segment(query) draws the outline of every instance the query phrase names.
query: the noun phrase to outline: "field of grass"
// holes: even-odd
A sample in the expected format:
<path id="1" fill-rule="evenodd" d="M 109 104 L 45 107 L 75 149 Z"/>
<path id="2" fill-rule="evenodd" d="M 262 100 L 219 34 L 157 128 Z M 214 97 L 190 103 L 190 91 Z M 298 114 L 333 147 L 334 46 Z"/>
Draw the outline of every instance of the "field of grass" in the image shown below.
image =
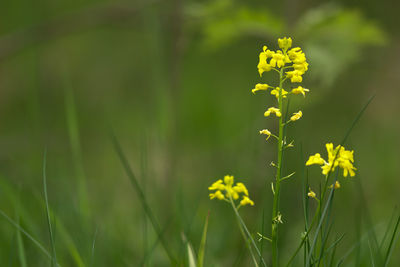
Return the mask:
<path id="1" fill-rule="evenodd" d="M 276 169 L 269 163 L 277 161 L 276 139 L 267 140 L 257 133 L 265 127 L 277 134 L 279 125 L 263 115 L 267 108 L 275 105 L 271 96 L 262 92 L 253 95 L 250 90 L 258 83 L 279 84 L 278 74 L 272 71 L 259 76 L 257 65 L 263 44 L 274 50 L 278 49 L 277 38 L 291 36 L 295 45 L 302 48 L 310 65 L 301 85 L 311 90 L 305 96 L 290 97 L 290 114 L 301 109 L 304 116 L 286 129 L 287 137 L 295 140 L 294 147 L 284 154 L 282 177 L 295 172 L 280 188 L 280 211 L 283 215 L 279 230 L 279 266 L 285 266 L 304 237 L 304 202 L 312 213 L 318 206 L 306 195 L 308 186 L 319 192 L 324 179 L 318 166 L 305 167 L 308 156 L 319 153 L 326 158 L 325 144 L 331 142 L 338 145 L 352 128 L 343 147 L 354 151 L 356 176 L 344 178 L 339 173 L 341 188 L 335 191 L 333 205 L 329 205 L 329 222 L 334 222 L 326 250 L 333 259 L 307 265 L 303 246 L 291 266 L 400 266 L 399 226 L 400 129 L 399 115 L 400 33 L 396 23 L 399 3 L 367 1 L 362 5 L 356 1 L 276 1 L 272 3 L 257 0 L 247 3 L 232 0 L 194 1 L 171 0 L 167 1 L 38 1 L 17 0 L 0 2 L 0 266 L 255 266 L 248 246 L 252 247 L 259 265 L 264 266 L 255 249 L 259 249 L 267 266 L 271 266 L 273 256 L 271 242 L 258 236 L 271 237 L 273 198 L 271 183 L 275 181 Z M 255 205 L 240 208 L 239 213 L 250 234 L 247 242 L 242 239 L 240 221 L 230 205 L 222 201 L 210 200 L 208 186 L 227 175 L 233 175 L 237 181 L 245 184 Z M 322 236 L 315 246 L 322 245 Z"/>

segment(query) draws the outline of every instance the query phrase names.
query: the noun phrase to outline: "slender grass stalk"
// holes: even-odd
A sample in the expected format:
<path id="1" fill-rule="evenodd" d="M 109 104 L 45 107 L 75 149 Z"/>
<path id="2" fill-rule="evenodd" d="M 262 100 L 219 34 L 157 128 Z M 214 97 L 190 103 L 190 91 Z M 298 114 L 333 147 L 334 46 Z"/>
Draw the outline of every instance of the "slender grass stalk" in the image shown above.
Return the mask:
<path id="1" fill-rule="evenodd" d="M 49 205 L 48 201 L 47 186 L 46 165 L 47 155 L 47 150 L 45 149 L 43 157 L 43 186 L 45 202 L 46 212 L 46 216 L 49 234 L 50 236 L 50 242 L 52 250 L 52 261 L 51 266 L 57 266 L 57 261 L 55 245 L 55 241 L 51 222 Z"/>
<path id="2" fill-rule="evenodd" d="M 90 267 L 93 267 L 94 266 L 94 262 L 95 246 L 96 240 L 98 232 L 98 228 L 96 226 L 96 228 L 93 239 L 92 244 L 91 252 L 90 263 Z"/>
<path id="3" fill-rule="evenodd" d="M 123 152 L 121 147 L 115 135 L 111 134 L 112 141 L 116 152 L 122 164 L 131 183 L 135 190 L 138 195 L 140 201 L 156 233 L 170 261 L 173 266 L 177 265 L 177 261 L 175 257 L 171 251 L 167 242 L 164 237 L 163 232 L 160 227 L 147 201 L 144 193 L 137 179 L 132 170 L 124 153 Z"/>
<path id="4" fill-rule="evenodd" d="M 25 249 L 24 244 L 21 233 L 19 230 L 16 230 L 16 238 L 18 254 L 18 257 L 20 264 L 21 267 L 27 267 L 27 263 Z M 15 211 L 16 221 L 19 226 L 20 224 L 20 192 L 18 192 L 18 197 L 15 206 L 16 206 Z"/>
<path id="5" fill-rule="evenodd" d="M 18 256 L 20 264 L 21 267 L 27 267 L 27 264 L 25 250 L 23 240 L 21 234 L 21 233 L 18 229 L 16 232 L 17 244 L 18 252 Z M 20 218 L 18 214 L 17 217 L 17 223 L 20 224 Z"/>
<path id="6" fill-rule="evenodd" d="M 279 212 L 280 191 L 280 187 L 282 167 L 283 143 L 284 138 L 283 134 L 284 126 L 283 120 L 283 116 L 279 116 L 279 124 L 278 147 L 278 161 L 277 166 L 276 179 L 274 189 L 273 205 L 272 216 L 271 230 L 272 248 L 272 263 L 274 267 L 278 266 L 278 227 L 279 223 L 277 219 Z M 278 102 L 278 107 L 282 112 L 283 104 L 282 86 L 283 82 L 283 67 L 279 72 L 279 89 L 280 87 Z"/>
<path id="7" fill-rule="evenodd" d="M 387 226 L 383 237 L 381 241 L 379 247 L 381 251 L 382 249 L 387 237 L 388 237 L 392 223 L 394 222 L 397 209 L 396 207 L 393 211 L 393 212 Z"/>
<path id="8" fill-rule="evenodd" d="M 86 224 L 90 215 L 90 210 L 87 197 L 87 188 L 85 170 L 84 171 L 82 151 L 80 139 L 77 111 L 75 103 L 75 98 L 73 88 L 70 83 L 70 80 L 67 74 L 65 74 L 64 81 L 65 85 L 64 91 L 65 113 L 70 144 L 71 145 L 72 157 L 76 178 L 77 176 L 78 196 L 79 206 L 81 215 L 85 220 Z"/>
<path id="9" fill-rule="evenodd" d="M 209 217 L 209 212 L 206 218 L 203 230 L 202 237 L 199 248 L 198 253 L 197 266 L 199 267 L 203 267 L 204 263 L 205 248 L 207 236 L 208 225 Z"/>
<path id="10" fill-rule="evenodd" d="M 394 245 L 397 232 L 398 228 L 399 228 L 400 220 L 400 214 L 397 220 L 396 224 L 394 228 L 393 234 L 392 234 L 390 242 L 388 248 L 387 252 L 386 252 L 384 264 L 385 267 L 388 266 L 389 261 L 393 250 L 393 245 Z"/>
<path id="11" fill-rule="evenodd" d="M 49 251 L 46 250 L 42 244 L 38 241 L 31 235 L 26 231 L 17 223 L 8 216 L 4 211 L 0 210 L 0 215 L 4 218 L 19 231 L 22 233 L 36 245 L 43 254 L 47 256 L 51 261 L 52 259 L 52 257 Z M 61 267 L 59 266 L 61 265 L 57 264 L 58 267 Z"/>
<path id="12" fill-rule="evenodd" d="M 250 233 L 245 233 L 244 226 L 248 232 L 246 225 L 245 227 L 244 223 L 239 214 L 231 195 L 229 195 L 230 202 L 234 211 L 235 211 L 235 214 L 240 231 L 247 247 L 251 255 L 253 262 L 256 267 L 258 267 L 258 265 L 257 260 L 255 256 L 252 248 L 249 243 L 250 239 L 252 239 L 251 235 L 247 235 L 249 236 L 245 235 Z M 257 247 L 255 244 L 255 249 L 257 249 Z"/>
<path id="13" fill-rule="evenodd" d="M 155 250 L 157 246 L 160 242 L 160 236 L 157 236 L 156 240 L 150 245 L 148 250 L 144 256 L 140 264 L 138 265 L 143 267 L 147 265 L 148 263 L 151 267 L 151 264 L 149 264 L 150 259 Z M 167 221 L 169 222 L 165 224 L 161 232 L 161 236 L 165 234 L 166 230 L 168 229 L 169 223 L 171 221 Z"/>

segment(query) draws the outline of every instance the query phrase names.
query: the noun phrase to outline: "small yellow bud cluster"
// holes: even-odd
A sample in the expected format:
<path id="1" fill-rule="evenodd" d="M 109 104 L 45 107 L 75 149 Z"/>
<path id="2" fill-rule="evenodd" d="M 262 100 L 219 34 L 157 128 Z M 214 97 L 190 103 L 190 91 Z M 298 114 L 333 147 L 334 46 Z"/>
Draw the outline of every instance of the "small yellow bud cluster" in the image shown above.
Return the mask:
<path id="1" fill-rule="evenodd" d="M 276 113 L 274 114 L 278 117 L 282 117 L 280 116 L 282 115 L 279 109 L 274 107 L 270 107 L 264 114 L 265 118 L 266 117 L 270 116 L 271 113 Z"/>
<path id="2" fill-rule="evenodd" d="M 322 170 L 322 174 L 327 175 L 335 170 L 338 166 L 343 169 L 343 176 L 346 177 L 350 174 L 351 177 L 355 176 L 355 170 L 358 170 L 353 166 L 354 160 L 353 151 L 346 150 L 343 146 L 339 145 L 334 148 L 333 143 L 326 143 L 326 147 L 328 155 L 328 161 L 324 160 L 318 152 L 314 155 L 310 156 L 306 164 L 307 166 L 315 164 L 320 165 Z M 335 183 L 334 187 L 337 189 L 341 185 Z"/>
<path id="3" fill-rule="evenodd" d="M 239 199 L 242 194 L 242 198 L 240 202 L 238 207 L 248 205 L 254 206 L 254 202 L 249 198 L 249 194 L 247 189 L 244 184 L 239 182 L 234 185 L 234 177 L 229 175 L 224 176 L 224 180 L 220 179 L 213 183 L 208 189 L 215 192 L 209 194 L 210 200 L 215 198 L 221 200 L 234 201 Z"/>

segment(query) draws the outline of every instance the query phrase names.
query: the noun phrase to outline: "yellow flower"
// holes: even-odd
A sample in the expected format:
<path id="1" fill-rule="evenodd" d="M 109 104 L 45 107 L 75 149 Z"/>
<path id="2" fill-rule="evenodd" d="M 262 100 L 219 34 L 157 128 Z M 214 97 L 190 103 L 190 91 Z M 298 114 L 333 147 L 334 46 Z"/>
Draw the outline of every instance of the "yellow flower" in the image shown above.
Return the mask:
<path id="1" fill-rule="evenodd" d="M 220 178 L 219 180 L 213 183 L 208 189 L 211 190 L 223 190 L 225 189 L 225 185 L 224 185 L 222 180 Z"/>
<path id="2" fill-rule="evenodd" d="M 210 199 L 212 199 L 216 198 L 220 200 L 226 199 L 225 198 L 221 191 L 217 190 L 219 191 L 217 191 L 214 193 L 210 193 L 209 195 Z"/>
<path id="3" fill-rule="evenodd" d="M 269 130 L 265 129 L 262 130 L 258 132 L 261 134 L 263 134 L 269 136 L 265 139 L 268 140 L 270 138 L 271 134 L 271 132 Z"/>
<path id="4" fill-rule="evenodd" d="M 271 132 L 269 130 L 265 129 L 259 131 L 260 134 L 271 135 Z"/>
<path id="5" fill-rule="evenodd" d="M 215 192 L 209 194 L 210 199 L 215 199 L 229 201 L 227 202 L 238 200 L 242 195 L 242 199 L 239 206 L 243 206 L 249 204 L 254 206 L 254 202 L 249 198 L 249 194 L 248 190 L 244 184 L 239 182 L 234 185 L 234 176 L 226 175 L 223 180 L 220 179 L 213 183 L 208 189 Z"/>
<path id="6" fill-rule="evenodd" d="M 274 95 L 278 100 L 279 98 L 279 92 L 281 89 L 278 87 L 274 88 L 276 89 L 271 90 L 271 95 Z M 286 98 L 288 96 L 285 96 L 289 93 L 282 88 L 282 94 L 282 98 Z"/>
<path id="7" fill-rule="evenodd" d="M 286 62 L 285 55 L 281 52 L 283 51 L 278 50 L 277 52 L 273 53 L 272 58 L 270 61 L 270 64 L 273 68 L 274 67 L 278 66 L 276 67 L 280 68 L 284 66 Z"/>
<path id="8" fill-rule="evenodd" d="M 293 64 L 293 68 L 300 73 L 301 73 L 301 75 L 305 73 L 308 69 L 308 65 L 310 65 L 306 62 L 302 62 L 302 63 Z"/>
<path id="9" fill-rule="evenodd" d="M 347 177 L 349 173 L 351 177 L 355 176 L 355 170 L 357 170 L 350 161 L 342 161 L 344 162 L 340 162 L 339 165 L 343 170 L 343 176 L 346 177 Z"/>
<path id="10" fill-rule="evenodd" d="M 298 86 L 297 88 L 292 89 L 292 91 L 290 91 L 294 94 L 301 94 L 305 97 L 306 92 L 309 92 L 309 89 L 303 88 L 302 86 Z"/>
<path id="11" fill-rule="evenodd" d="M 234 178 L 233 176 L 225 175 L 224 178 L 224 183 L 225 183 L 227 187 L 231 187 L 232 186 L 234 182 Z"/>
<path id="12" fill-rule="evenodd" d="M 235 200 L 239 198 L 239 197 L 238 193 L 234 190 L 233 189 L 232 187 L 234 183 L 234 177 L 232 176 L 227 175 L 224 177 L 225 189 L 226 193 L 226 197 L 229 198 L 230 196 Z"/>
<path id="13" fill-rule="evenodd" d="M 302 116 L 302 111 L 300 111 L 296 113 L 293 113 L 293 116 L 291 116 L 290 120 L 293 121 L 299 120 Z"/>
<path id="14" fill-rule="evenodd" d="M 301 64 L 305 62 L 306 62 L 306 58 L 304 53 L 302 51 L 300 47 L 295 47 L 297 48 L 292 48 L 292 49 L 287 52 L 289 53 L 287 53 L 290 60 L 295 64 Z"/>
<path id="15" fill-rule="evenodd" d="M 235 183 L 237 184 L 233 187 L 233 191 L 234 190 L 238 193 L 244 193 L 247 197 L 248 195 L 248 191 L 246 187 L 243 183 Z"/>
<path id="16" fill-rule="evenodd" d="M 274 107 L 270 107 L 266 112 L 265 110 L 264 116 L 266 117 L 270 116 L 271 113 L 275 113 L 277 117 L 281 117 L 281 115 L 282 115 L 280 110 L 279 109 Z"/>
<path id="17" fill-rule="evenodd" d="M 283 37 L 285 38 L 278 38 L 278 44 L 281 49 L 285 52 L 292 46 L 292 40 L 289 36 L 289 38 Z"/>
<path id="18" fill-rule="evenodd" d="M 242 200 L 240 202 L 240 206 L 244 206 L 248 204 L 251 204 L 249 205 L 254 206 L 254 202 L 249 198 L 250 197 L 244 196 Z"/>
<path id="19" fill-rule="evenodd" d="M 271 65 L 267 63 L 267 59 L 272 56 L 273 52 L 267 49 L 267 45 L 263 47 L 263 53 L 262 51 L 259 55 L 259 62 L 257 67 L 260 75 L 261 77 L 263 72 L 267 72 L 271 70 L 272 68 L 272 66 Z"/>
<path id="20" fill-rule="evenodd" d="M 263 84 L 260 83 L 256 84 L 255 88 L 252 89 L 252 93 L 255 94 L 256 91 L 265 90 L 267 90 L 270 86 L 267 84 Z"/>
<path id="21" fill-rule="evenodd" d="M 321 166 L 323 175 L 327 175 L 335 170 L 338 166 L 343 169 L 343 176 L 346 177 L 350 174 L 351 177 L 355 176 L 355 170 L 358 170 L 353 166 L 354 160 L 354 151 L 345 150 L 344 146 L 337 145 L 335 149 L 332 143 L 326 143 L 326 147 L 328 155 L 328 162 L 322 159 L 318 153 L 313 156 L 310 156 L 309 160 L 306 163 L 306 165 L 319 164 L 324 166 Z"/>
<path id="22" fill-rule="evenodd" d="M 329 186 L 329 188 L 333 188 L 334 186 L 335 189 L 339 189 L 341 186 L 339 182 L 340 181 L 336 181 L 334 185 Z"/>
<path id="23" fill-rule="evenodd" d="M 315 192 L 311 190 L 311 189 L 310 187 L 308 194 L 307 195 L 312 198 L 316 198 L 316 193 Z"/>
<path id="24" fill-rule="evenodd" d="M 306 162 L 306 166 L 312 165 L 315 164 L 323 165 L 325 162 L 323 158 L 320 157 L 322 156 L 318 153 L 317 153 L 314 155 L 309 157 L 308 161 Z"/>
<path id="25" fill-rule="evenodd" d="M 288 78 L 290 78 L 292 83 L 298 82 L 302 82 L 302 76 L 300 76 L 304 73 L 301 73 L 301 72 L 297 70 L 292 70 L 294 71 L 290 71 L 286 72 Z"/>

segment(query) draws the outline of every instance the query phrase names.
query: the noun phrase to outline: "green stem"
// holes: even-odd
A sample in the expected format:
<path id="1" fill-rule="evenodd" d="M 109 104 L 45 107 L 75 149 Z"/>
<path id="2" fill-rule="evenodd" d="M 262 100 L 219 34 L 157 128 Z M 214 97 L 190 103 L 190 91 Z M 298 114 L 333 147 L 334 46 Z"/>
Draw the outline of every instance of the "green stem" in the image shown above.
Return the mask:
<path id="1" fill-rule="evenodd" d="M 283 129 L 284 125 L 283 120 L 283 115 L 279 119 L 279 125 L 278 148 L 278 160 L 274 192 L 273 205 L 271 229 L 272 249 L 272 263 L 274 267 L 278 267 L 278 227 L 279 223 L 276 219 L 279 213 L 280 188 L 281 176 L 282 163 L 283 149 Z M 284 80 L 283 77 L 283 69 L 281 69 L 279 73 L 280 82 L 279 85 L 280 90 L 279 92 L 278 105 L 282 113 L 283 108 L 282 85 Z"/>
<path id="2" fill-rule="evenodd" d="M 246 246 L 250 252 L 252 258 L 255 266 L 258 267 L 258 264 L 253 251 L 249 243 L 249 240 L 246 235 L 242 225 L 239 219 L 239 216 L 238 211 L 233 200 L 231 196 L 229 196 L 230 200 L 229 202 L 230 202 L 235 213 L 235 216 L 237 220 L 238 225 L 243 238 L 246 244 Z"/>

